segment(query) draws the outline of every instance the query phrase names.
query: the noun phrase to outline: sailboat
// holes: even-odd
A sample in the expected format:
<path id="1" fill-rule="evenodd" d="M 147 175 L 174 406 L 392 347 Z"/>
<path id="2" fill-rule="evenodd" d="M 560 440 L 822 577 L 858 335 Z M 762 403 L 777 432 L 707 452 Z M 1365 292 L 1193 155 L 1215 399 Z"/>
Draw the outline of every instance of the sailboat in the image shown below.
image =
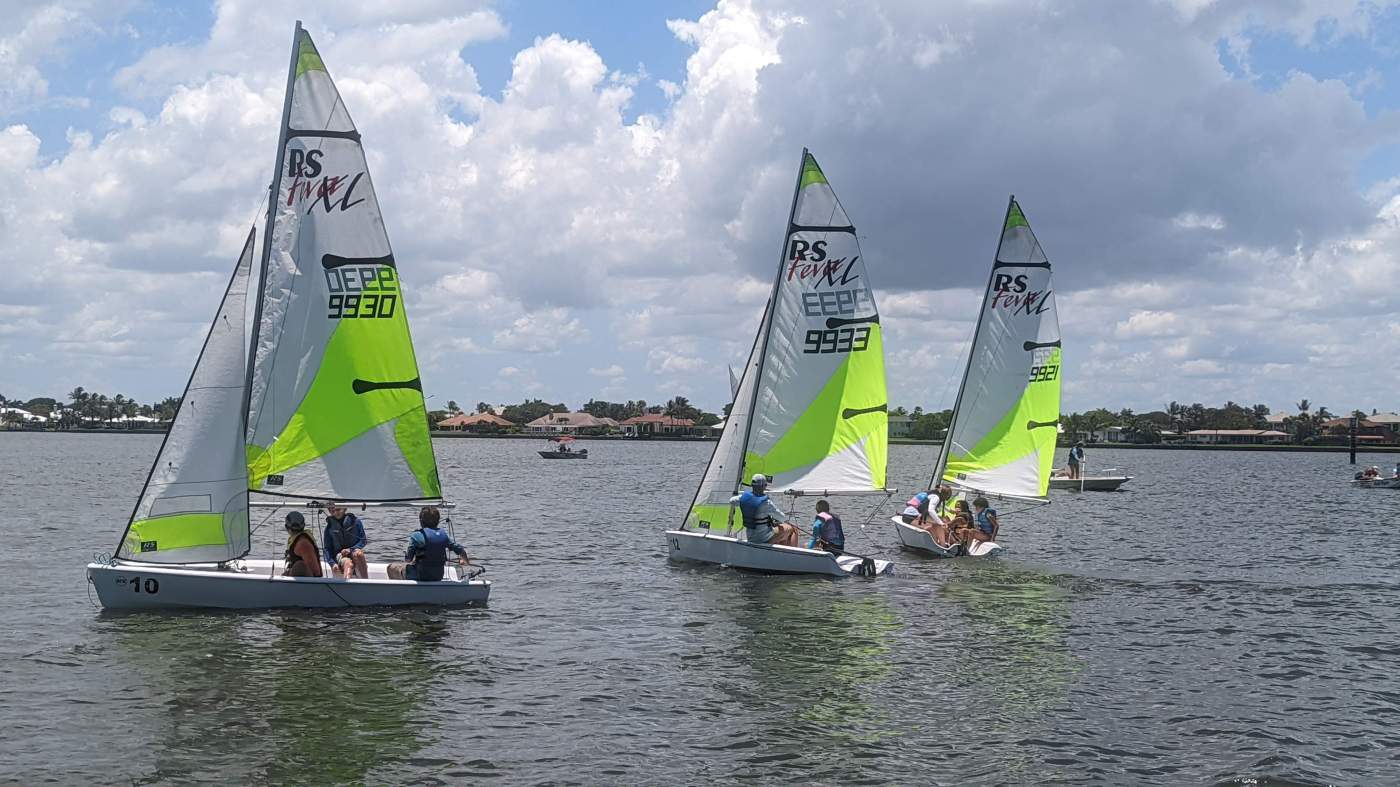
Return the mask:
<path id="1" fill-rule="evenodd" d="M 771 573 L 859 574 L 872 576 L 891 572 L 890 561 L 850 554 L 838 555 L 817 549 L 747 543 L 739 511 L 730 501 L 756 473 L 769 477 L 769 496 L 787 495 L 794 504 L 799 497 L 889 495 L 885 485 L 887 454 L 887 399 L 880 324 L 872 287 L 853 226 L 814 157 L 804 147 L 778 270 L 751 352 L 741 374 L 731 410 L 691 506 L 680 528 L 665 532 L 671 560 L 719 564 Z"/>
<path id="2" fill-rule="evenodd" d="M 282 559 L 251 559 L 251 507 L 303 506 L 314 512 L 333 500 L 353 508 L 437 505 L 441 488 L 396 265 L 369 176 L 360 137 L 309 34 L 297 22 L 249 331 L 245 315 L 254 266 L 256 229 L 250 231 L 173 419 L 113 557 L 88 564 L 87 575 L 107 608 L 265 608 L 474 603 L 487 601 L 490 585 L 448 566 L 442 582 L 389 580 L 384 563 L 369 563 L 369 579 L 338 579 L 323 565 L 323 577 L 282 577 Z M 306 527 L 321 541 L 314 516 Z"/>
<path id="3" fill-rule="evenodd" d="M 1014 195 L 1009 203 L 947 435 L 943 443 L 929 483 L 931 489 L 941 481 L 972 496 L 1045 502 L 1058 431 L 1060 395 L 1061 339 L 1051 278 L 1051 266 Z M 904 523 L 897 515 L 893 519 L 903 546 L 946 557 L 992 555 L 1003 549 L 993 541 L 974 543 L 966 552 L 958 545 L 939 544 L 928 531 Z"/>

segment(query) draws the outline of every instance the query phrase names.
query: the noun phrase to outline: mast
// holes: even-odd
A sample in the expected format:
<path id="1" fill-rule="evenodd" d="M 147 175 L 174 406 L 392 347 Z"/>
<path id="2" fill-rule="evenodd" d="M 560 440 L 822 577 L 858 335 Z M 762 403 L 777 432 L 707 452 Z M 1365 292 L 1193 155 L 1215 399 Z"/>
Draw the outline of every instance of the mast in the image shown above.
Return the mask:
<path id="1" fill-rule="evenodd" d="M 264 235 L 264 245 L 258 269 L 258 284 L 255 302 L 249 353 L 246 360 L 247 366 L 242 413 L 246 435 L 261 322 L 263 309 L 268 266 L 270 259 L 275 214 L 280 194 L 280 184 L 285 156 L 293 90 L 302 28 L 301 20 L 296 20 L 284 98 L 274 174 L 270 189 Z"/>
<path id="2" fill-rule="evenodd" d="M 739 467 L 734 487 L 735 494 L 742 487 L 746 455 L 750 440 L 756 407 L 761 385 L 767 346 L 772 328 L 772 311 L 776 304 L 788 247 L 793 231 L 797 199 L 800 193 L 803 174 L 809 151 L 805 146 L 802 151 L 789 214 L 780 251 L 780 264 L 776 274 L 765 314 L 766 325 L 761 326 L 760 331 L 761 337 L 757 349 L 759 353 L 753 392 L 743 440 L 741 444 Z M 732 522 L 732 507 L 730 516 Z"/>
<path id="3" fill-rule="evenodd" d="M 933 490 L 940 481 L 946 466 L 951 448 L 951 442 L 959 411 L 977 345 L 977 341 L 986 311 L 987 300 L 991 292 L 1005 234 L 1005 228 L 1015 201 L 1014 194 L 1009 197 L 1003 224 L 1003 230 L 999 238 L 993 264 L 980 308 L 964 371 L 950 420 L 928 488 Z"/>

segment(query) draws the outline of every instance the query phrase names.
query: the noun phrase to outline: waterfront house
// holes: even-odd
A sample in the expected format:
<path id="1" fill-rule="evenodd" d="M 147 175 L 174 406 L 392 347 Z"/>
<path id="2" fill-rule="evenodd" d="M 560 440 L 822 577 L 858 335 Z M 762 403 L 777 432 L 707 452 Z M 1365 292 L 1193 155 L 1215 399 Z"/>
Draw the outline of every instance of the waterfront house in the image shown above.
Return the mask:
<path id="1" fill-rule="evenodd" d="M 1232 429 L 1198 429 L 1185 432 L 1185 441 L 1194 444 L 1277 444 L 1288 443 L 1289 434 L 1278 430 Z"/>
<path id="2" fill-rule="evenodd" d="M 909 437 L 912 432 L 913 417 L 905 415 L 892 415 L 888 415 L 888 436 L 892 438 L 902 438 Z"/>
<path id="3" fill-rule="evenodd" d="M 696 425 L 692 419 L 675 417 L 659 414 L 649 413 L 629 418 L 621 422 L 620 427 L 624 434 L 630 436 L 677 435 L 684 435 L 691 434 Z"/>
<path id="4" fill-rule="evenodd" d="M 44 423 L 49 419 L 44 416 L 36 414 L 22 408 L 5 406 L 7 407 L 0 407 L 0 420 L 18 420 L 22 422 L 37 423 Z M 3 419 L 7 415 L 13 416 L 11 419 Z"/>
<path id="5" fill-rule="evenodd" d="M 1359 443 L 1382 444 L 1392 444 L 1400 442 L 1400 435 L 1388 424 L 1368 418 L 1357 419 L 1356 430 L 1356 438 Z M 1322 427 L 1325 434 L 1334 438 L 1349 439 L 1352 418 L 1347 416 L 1330 419 L 1323 422 Z"/>
<path id="6" fill-rule="evenodd" d="M 548 435 L 561 434 L 602 434 L 618 428 L 618 422 L 610 418 L 595 416 L 589 413 L 579 412 L 570 413 L 550 413 L 526 424 L 526 430 L 532 433 Z"/>
<path id="7" fill-rule="evenodd" d="M 487 431 L 507 429 L 516 426 L 513 422 L 492 413 L 483 413 L 467 414 L 463 413 L 448 418 L 438 422 L 435 428 L 440 430 L 457 431 Z"/>

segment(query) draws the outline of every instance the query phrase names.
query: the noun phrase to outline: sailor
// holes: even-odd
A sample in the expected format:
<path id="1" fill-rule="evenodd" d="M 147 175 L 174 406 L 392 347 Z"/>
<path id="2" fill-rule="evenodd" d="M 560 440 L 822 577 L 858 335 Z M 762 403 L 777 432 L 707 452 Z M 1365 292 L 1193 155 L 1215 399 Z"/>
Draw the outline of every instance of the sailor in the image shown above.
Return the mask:
<path id="1" fill-rule="evenodd" d="M 1073 447 L 1069 450 L 1068 459 L 1069 478 L 1076 479 L 1080 478 L 1081 466 L 1084 458 L 1083 441 L 1077 441 Z"/>
<path id="2" fill-rule="evenodd" d="M 364 549 L 367 542 L 363 523 L 352 513 L 348 512 L 343 503 L 335 502 L 329 504 L 323 538 L 323 547 L 326 560 L 333 568 L 337 575 L 348 579 L 353 577 L 368 578 L 368 572 Z"/>
<path id="3" fill-rule="evenodd" d="M 390 579 L 404 579 L 414 581 L 441 581 L 444 576 L 448 551 L 454 552 L 459 558 L 459 563 L 464 566 L 470 565 L 466 549 L 454 541 L 445 530 L 439 528 L 440 512 L 436 507 L 424 507 L 419 511 L 420 528 L 411 534 L 404 562 L 389 563 L 386 570 Z"/>
<path id="4" fill-rule="evenodd" d="M 288 534 L 287 545 L 284 555 L 285 563 L 283 576 L 298 577 L 323 577 L 321 566 L 320 556 L 312 535 L 306 531 L 306 524 L 303 514 L 298 511 L 287 512 L 284 526 Z"/>
<path id="5" fill-rule="evenodd" d="M 975 530 L 970 536 L 973 541 L 995 541 L 996 536 L 999 529 L 999 521 L 995 509 L 990 508 L 988 500 L 983 497 L 978 497 L 973 501 Z"/>
<path id="6" fill-rule="evenodd" d="M 965 499 L 956 500 L 954 509 L 955 513 L 948 525 L 949 538 L 962 544 L 965 550 L 974 542 L 982 540 L 973 534 L 980 533 L 975 523 L 972 511 Z"/>
<path id="7" fill-rule="evenodd" d="M 730 503 L 739 507 L 749 543 L 791 546 L 797 546 L 798 535 L 796 527 L 785 521 L 786 515 L 766 494 L 768 478 L 759 472 L 751 478 L 751 490 L 731 497 Z"/>
<path id="8" fill-rule="evenodd" d="M 812 525 L 812 536 L 807 546 L 810 549 L 821 549 L 839 555 L 844 553 L 845 538 L 840 518 L 831 512 L 829 503 L 825 499 L 817 501 L 815 519 Z"/>

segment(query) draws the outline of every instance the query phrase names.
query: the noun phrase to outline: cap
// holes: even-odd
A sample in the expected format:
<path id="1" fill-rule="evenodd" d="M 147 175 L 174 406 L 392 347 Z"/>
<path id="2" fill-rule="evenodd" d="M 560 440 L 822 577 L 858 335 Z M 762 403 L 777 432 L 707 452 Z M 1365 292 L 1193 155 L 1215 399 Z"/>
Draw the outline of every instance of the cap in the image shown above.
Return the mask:
<path id="1" fill-rule="evenodd" d="M 756 487 L 761 486 L 766 486 L 769 480 L 763 473 L 755 473 L 751 480 L 751 485 Z"/>
<path id="2" fill-rule="evenodd" d="M 305 528 L 305 520 L 303 514 L 298 511 L 291 511 L 286 514 L 285 522 L 288 529 L 300 530 Z"/>

